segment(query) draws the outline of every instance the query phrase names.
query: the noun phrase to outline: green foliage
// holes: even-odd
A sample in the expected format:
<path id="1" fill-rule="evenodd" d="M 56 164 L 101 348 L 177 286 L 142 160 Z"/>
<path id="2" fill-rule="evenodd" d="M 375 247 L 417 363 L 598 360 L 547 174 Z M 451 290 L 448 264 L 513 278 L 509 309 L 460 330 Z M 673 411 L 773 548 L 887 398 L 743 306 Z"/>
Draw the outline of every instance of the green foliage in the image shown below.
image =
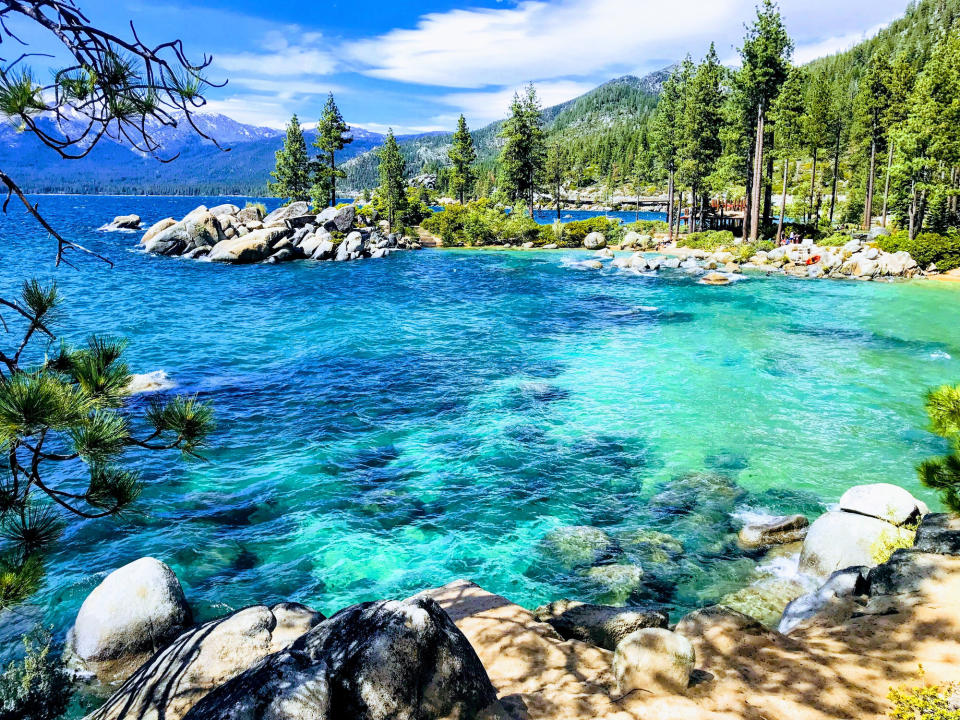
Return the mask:
<path id="1" fill-rule="evenodd" d="M 891 687 L 887 697 L 893 706 L 887 716 L 894 720 L 960 720 L 960 708 L 956 707 L 956 698 L 960 688 L 960 684 L 933 685 L 925 683 L 917 686 L 902 686 L 898 688 Z M 921 665 L 920 673 L 921 681 L 924 673 Z"/>
<path id="2" fill-rule="evenodd" d="M 894 252 L 905 250 L 913 257 L 923 269 L 934 262 L 940 271 L 946 271 L 960 267 L 960 231 L 952 230 L 947 234 L 943 235 L 931 232 L 919 233 L 911 240 L 908 232 L 902 231 L 877 239 L 878 246 L 886 252 Z"/>
<path id="3" fill-rule="evenodd" d="M 252 202 L 248 201 L 245 205 L 245 208 L 254 208 L 259 210 L 261 217 L 265 217 L 267 214 L 267 209 L 265 205 L 261 202 Z"/>
<path id="4" fill-rule="evenodd" d="M 136 421 L 126 407 L 131 376 L 123 358 L 126 341 L 92 336 L 83 347 L 74 348 L 64 344 L 40 366 L 22 367 L 20 355 L 40 333 L 52 340 L 51 321 L 55 319 L 59 298 L 55 287 L 45 288 L 32 281 L 23 285 L 19 301 L 4 305 L 17 311 L 25 335 L 12 356 L 0 351 L 0 443 L 5 455 L 0 488 L 0 608 L 21 601 L 37 589 L 44 569 L 39 558 L 58 538 L 63 527 L 63 512 L 93 519 L 121 513 L 139 496 L 141 486 L 138 476 L 118 466 L 130 449 L 153 450 L 179 449 L 192 455 L 205 444 L 212 426 L 212 409 L 195 398 L 176 397 L 166 401 L 155 401 L 145 415 L 153 430 L 145 439 L 137 439 L 130 425 Z M 66 472 L 51 472 L 55 466 L 63 466 Z"/>
<path id="5" fill-rule="evenodd" d="M 383 146 L 379 151 L 379 163 L 380 185 L 377 190 L 377 195 L 382 203 L 392 231 L 396 223 L 401 220 L 401 216 L 408 206 L 408 200 L 406 180 L 406 164 L 400 151 L 395 137 L 391 128 Z"/>
<path id="6" fill-rule="evenodd" d="M 892 527 L 883 531 L 870 546 L 871 557 L 875 565 L 885 564 L 897 550 L 910 548 L 914 545 L 916 533 L 916 525 L 912 527 Z"/>
<path id="7" fill-rule="evenodd" d="M 464 116 L 459 116 L 457 129 L 453 136 L 448 156 L 452 166 L 450 172 L 448 183 L 449 190 L 459 199 L 461 206 L 464 202 L 466 196 L 471 190 L 476 175 L 473 166 L 477 159 L 476 149 Z"/>
<path id="8" fill-rule="evenodd" d="M 276 151 L 276 168 L 271 174 L 276 182 L 268 182 L 267 191 L 273 196 L 288 199 L 290 202 L 308 200 L 311 186 L 311 169 L 305 140 L 298 117 L 294 114 L 288 124 L 282 149 Z"/>
<path id="9" fill-rule="evenodd" d="M 506 121 L 500 134 L 504 142 L 500 157 L 500 170 L 503 188 L 512 201 L 528 201 L 532 214 L 533 208 L 533 195 L 539 185 L 546 155 L 545 135 L 540 104 L 534 86 L 529 84 L 522 95 L 515 94 L 511 108 L 511 117 Z"/>
<path id="10" fill-rule="evenodd" d="M 852 240 L 852 236 L 847 234 L 839 233 L 835 233 L 818 241 L 818 245 L 824 247 L 841 247 Z"/>
<path id="11" fill-rule="evenodd" d="M 667 222 L 662 220 L 640 220 L 627 224 L 624 228 L 624 232 L 636 232 L 642 235 L 653 235 L 657 233 L 665 233 L 668 229 Z"/>
<path id="12" fill-rule="evenodd" d="M 947 439 L 952 444 L 952 452 L 945 456 L 924 461 L 918 467 L 918 474 L 922 483 L 926 486 L 938 491 L 943 502 L 953 513 L 960 513 L 960 386 L 944 386 L 927 393 L 926 408 L 931 423 L 930 428 L 932 432 Z"/>
<path id="13" fill-rule="evenodd" d="M 310 190 L 310 196 L 315 210 L 319 212 L 322 207 L 336 205 L 336 179 L 346 177 L 346 173 L 336 165 L 336 152 L 340 151 L 354 140 L 348 135 L 350 128 L 344 120 L 331 92 L 329 94 L 317 127 L 317 136 L 313 144 L 320 152 L 313 162 L 313 180 Z"/>
<path id="14" fill-rule="evenodd" d="M 73 692 L 71 678 L 59 655 L 53 651 L 52 636 L 49 631 L 39 627 L 23 638 L 25 654 L 21 660 L 11 662 L 0 678 L 0 720 L 53 720 L 65 712 Z"/>
<path id="15" fill-rule="evenodd" d="M 735 240 L 733 233 L 729 231 L 717 231 L 711 230 L 702 232 L 689 234 L 685 236 L 681 236 L 677 241 L 677 246 L 710 251 L 715 251 L 725 247 L 729 247 L 733 245 Z"/>
<path id="16" fill-rule="evenodd" d="M 571 222 L 563 225 L 562 245 L 573 247 L 580 247 L 588 234 L 598 232 L 604 235 L 609 245 L 618 245 L 625 235 L 624 227 L 617 221 L 609 219 L 603 216 L 598 216 L 584 220 Z"/>

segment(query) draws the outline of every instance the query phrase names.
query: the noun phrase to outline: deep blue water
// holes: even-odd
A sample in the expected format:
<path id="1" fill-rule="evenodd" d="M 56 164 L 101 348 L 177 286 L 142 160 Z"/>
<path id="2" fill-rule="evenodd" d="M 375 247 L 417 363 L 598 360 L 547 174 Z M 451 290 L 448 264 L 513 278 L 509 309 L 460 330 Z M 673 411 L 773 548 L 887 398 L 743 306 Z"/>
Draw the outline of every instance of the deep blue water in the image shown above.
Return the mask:
<path id="1" fill-rule="evenodd" d="M 136 212 L 149 224 L 165 216 L 182 217 L 202 198 L 37 197 L 53 225 L 116 261 L 114 268 L 75 257 L 79 269 L 53 269 L 54 246 L 17 207 L 0 220 L 0 296 L 9 297 L 27 276 L 58 281 L 65 302 L 57 328 L 75 343 L 93 332 L 128 337 L 128 360 L 134 373 L 164 370 L 182 391 L 214 402 L 218 428 L 205 462 L 184 462 L 169 454 L 128 457 L 147 487 L 133 512 L 118 520 L 72 521 L 50 560 L 47 582 L 34 601 L 0 618 L 0 647 L 39 618 L 64 632 L 84 597 L 108 571 L 147 554 L 172 565 L 201 619 L 256 602 L 299 600 L 329 613 L 355 601 L 402 596 L 464 576 L 528 606 L 561 597 L 620 602 L 584 567 L 568 565 L 543 543 L 552 529 L 565 525 L 597 526 L 612 536 L 615 562 L 643 565 L 645 582 L 628 599 L 664 602 L 676 615 L 750 583 L 757 560 L 735 550 L 733 512 L 747 508 L 815 514 L 854 483 L 898 482 L 933 504 L 936 499 L 917 485 L 913 467 L 944 444 L 924 431 L 923 394 L 928 387 L 960 379 L 960 330 L 957 289 L 931 283 L 865 284 L 754 276 L 725 288 L 703 287 L 681 273 L 650 277 L 579 269 L 586 252 L 421 251 L 377 261 L 234 267 L 144 255 L 136 250 L 139 234 L 96 231 L 117 214 Z M 678 554 L 653 553 L 641 534 L 650 528 L 671 534 L 684 546 Z M 130 411 L 141 412 L 148 399 L 135 396 Z"/>

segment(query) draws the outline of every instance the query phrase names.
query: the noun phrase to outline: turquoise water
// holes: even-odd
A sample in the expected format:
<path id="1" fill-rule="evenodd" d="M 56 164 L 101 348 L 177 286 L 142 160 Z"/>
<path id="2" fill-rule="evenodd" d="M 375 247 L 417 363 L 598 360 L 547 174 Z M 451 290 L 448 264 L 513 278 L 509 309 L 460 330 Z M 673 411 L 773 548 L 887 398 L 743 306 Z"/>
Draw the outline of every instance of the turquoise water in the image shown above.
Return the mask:
<path id="1" fill-rule="evenodd" d="M 922 394 L 930 386 L 960 380 L 960 292 L 936 283 L 868 284 L 754 276 L 727 287 L 703 287 L 680 273 L 649 277 L 576 268 L 579 252 L 421 251 L 367 262 L 235 267 L 147 256 L 134 251 L 140 234 L 99 233 L 93 229 L 123 212 L 137 212 L 148 222 L 190 211 L 201 199 L 45 197 L 40 206 L 64 232 L 110 255 L 116 268 L 81 261 L 79 270 L 53 269 L 53 245 L 15 208 L 0 220 L 0 296 L 9 296 L 27 275 L 58 280 L 66 301 L 60 329 L 72 341 L 94 331 L 129 337 L 128 359 L 134 372 L 166 371 L 180 390 L 214 402 L 218 427 L 207 463 L 185 463 L 170 455 L 130 457 L 147 485 L 134 513 L 118 520 L 72 522 L 50 561 L 47 584 L 33 602 L 0 619 L 0 647 L 38 618 L 64 632 L 83 599 L 107 571 L 148 554 L 173 566 L 200 618 L 261 601 L 298 600 L 328 613 L 356 601 L 402 596 L 464 576 L 529 607 L 555 598 L 610 599 L 586 572 L 552 555 L 543 538 L 558 525 L 591 525 L 605 530 L 617 544 L 610 558 L 644 565 L 645 584 L 628 599 L 664 602 L 676 615 L 738 588 L 756 562 L 733 547 L 730 512 L 745 508 L 816 513 L 854 483 L 897 482 L 933 504 L 914 477 L 914 464 L 945 446 L 924 430 Z M 634 541 L 644 528 L 668 532 L 684 546 L 665 557 Z"/>

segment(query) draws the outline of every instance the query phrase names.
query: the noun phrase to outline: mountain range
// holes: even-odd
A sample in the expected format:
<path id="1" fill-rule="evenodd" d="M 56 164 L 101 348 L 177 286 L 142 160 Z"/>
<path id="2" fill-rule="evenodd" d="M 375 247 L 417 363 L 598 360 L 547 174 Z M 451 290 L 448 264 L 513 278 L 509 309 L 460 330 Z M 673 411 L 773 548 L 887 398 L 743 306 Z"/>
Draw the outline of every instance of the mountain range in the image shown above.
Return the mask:
<path id="1" fill-rule="evenodd" d="M 198 128 L 230 151 L 221 151 L 213 143 L 198 136 L 187 123 L 181 122 L 175 127 L 156 125 L 150 129 L 165 158 L 177 157 L 166 164 L 140 152 L 120 140 L 104 137 L 88 156 L 79 160 L 64 160 L 29 133 L 20 131 L 9 123 L 0 124 L 0 166 L 8 170 L 26 192 L 39 193 L 167 194 L 180 195 L 213 194 L 263 195 L 275 162 L 275 152 L 282 146 L 284 131 L 240 123 L 222 114 L 197 113 L 192 116 Z M 648 112 L 656 105 L 656 96 L 670 68 L 642 77 L 627 76 L 610 81 L 577 98 L 543 110 L 548 130 L 570 134 L 594 132 L 625 122 L 635 121 L 639 112 Z M 353 141 L 337 157 L 349 174 L 344 189 L 359 190 L 377 185 L 376 151 L 386 136 L 360 128 L 352 128 Z M 397 137 L 412 175 L 424 169 L 445 161 L 452 134 L 437 132 Z M 474 131 L 480 163 L 492 161 L 497 151 L 497 139 L 503 120 Z M 54 120 L 42 117 L 39 123 L 53 130 Z M 316 138 L 314 130 L 304 130 L 308 145 Z M 72 121 L 67 117 L 65 124 L 70 129 Z"/>

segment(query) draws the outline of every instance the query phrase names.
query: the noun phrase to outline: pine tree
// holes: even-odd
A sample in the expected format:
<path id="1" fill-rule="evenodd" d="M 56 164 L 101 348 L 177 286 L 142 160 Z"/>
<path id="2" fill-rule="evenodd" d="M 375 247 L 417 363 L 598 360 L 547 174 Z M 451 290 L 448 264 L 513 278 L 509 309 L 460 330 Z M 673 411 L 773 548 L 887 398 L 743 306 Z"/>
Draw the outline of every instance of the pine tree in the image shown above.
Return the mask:
<path id="1" fill-rule="evenodd" d="M 452 139 L 452 144 L 448 154 L 452 166 L 449 177 L 449 190 L 458 197 L 461 206 L 465 201 L 465 197 L 471 190 L 476 176 L 473 166 L 477 158 L 475 146 L 464 116 L 461 114 L 458 120 L 458 125 Z"/>
<path id="2" fill-rule="evenodd" d="M 753 115 L 755 136 L 750 194 L 749 238 L 753 243 L 758 239 L 760 227 L 760 204 L 766 131 L 767 113 L 788 73 L 793 47 L 793 43 L 786 31 L 777 5 L 771 0 L 764 0 L 757 10 L 757 18 L 748 29 L 741 52 L 742 66 L 739 77 L 748 111 Z"/>
<path id="3" fill-rule="evenodd" d="M 503 188 L 513 202 L 527 200 L 532 218 L 534 210 L 534 194 L 538 186 L 543 168 L 546 152 L 542 113 L 535 88 L 531 82 L 522 94 L 515 94 L 511 107 L 511 117 L 505 122 L 500 136 L 505 140 L 500 156 L 500 164 Z"/>
<path id="4" fill-rule="evenodd" d="M 286 198 L 291 202 L 309 199 L 310 184 L 310 164 L 305 141 L 298 118 L 295 113 L 288 124 L 282 148 L 276 152 L 276 168 L 271 174 L 275 181 L 268 184 L 268 190 L 272 196 Z"/>
<path id="5" fill-rule="evenodd" d="M 692 63 L 688 56 L 682 65 L 674 69 L 664 86 L 652 122 L 652 149 L 659 165 L 668 175 L 668 204 L 669 238 L 673 240 L 674 215 L 675 177 L 679 162 L 679 155 L 682 139 L 681 123 L 684 113 L 684 99 L 692 70 Z"/>
<path id="6" fill-rule="evenodd" d="M 866 178 L 865 199 L 863 218 L 863 230 L 869 230 L 872 224 L 876 169 L 876 159 L 878 147 L 884 140 L 884 129 L 883 122 L 888 110 L 890 94 L 889 85 L 891 68 L 888 60 L 882 52 L 876 52 L 870 57 L 864 77 L 860 81 L 854 108 L 857 136 L 863 144 L 869 158 Z"/>
<path id="7" fill-rule="evenodd" d="M 888 156 L 885 180 L 883 208 L 881 225 L 886 228 L 888 215 L 893 162 L 896 145 L 894 134 L 901 128 L 907 117 L 910 107 L 909 102 L 916 80 L 917 73 L 911 61 L 905 53 L 900 53 L 895 59 L 891 68 L 888 86 L 889 94 L 889 104 L 883 121 L 886 133 L 886 140 L 888 147 Z"/>
<path id="8" fill-rule="evenodd" d="M 557 221 L 561 221 L 562 189 L 562 185 L 564 177 L 564 166 L 563 157 L 557 142 L 550 145 L 547 153 L 545 167 L 545 181 L 554 201 Z"/>
<path id="9" fill-rule="evenodd" d="M 790 164 L 805 140 L 804 123 L 806 119 L 804 103 L 805 88 L 804 83 L 804 72 L 794 67 L 790 72 L 771 108 L 771 117 L 777 136 L 777 153 L 783 165 L 783 176 L 780 212 L 776 240 L 777 244 L 782 243 L 787 191 L 788 173 Z"/>
<path id="10" fill-rule="evenodd" d="M 682 175 L 691 188 L 691 226 L 693 230 L 698 217 L 702 225 L 704 190 L 707 178 L 713 172 L 722 152 L 720 133 L 723 105 L 722 83 L 724 71 L 719 62 L 714 45 L 711 44 L 708 54 L 693 74 L 690 81 L 683 115 L 681 119 L 682 135 L 680 150 Z"/>
<path id="11" fill-rule="evenodd" d="M 315 208 L 323 205 L 336 206 L 336 179 L 347 177 L 343 170 L 337 168 L 335 154 L 354 141 L 348 134 L 351 129 L 344 120 L 336 104 L 332 93 L 330 93 L 317 126 L 317 136 L 313 144 L 320 152 L 315 163 L 315 177 L 311 194 Z"/>
<path id="12" fill-rule="evenodd" d="M 391 128 L 383 145 L 378 152 L 380 185 L 377 193 L 387 209 L 389 228 L 393 231 L 398 220 L 407 207 L 406 182 L 406 164 Z"/>
<path id="13" fill-rule="evenodd" d="M 817 191 L 818 187 L 818 169 L 819 151 L 830 143 L 833 118 L 832 90 L 830 80 L 823 72 L 809 73 L 806 79 L 806 87 L 804 95 L 803 142 L 807 146 L 812 157 L 812 166 L 808 212 L 813 224 L 818 226 L 820 218 L 820 195 Z"/>

